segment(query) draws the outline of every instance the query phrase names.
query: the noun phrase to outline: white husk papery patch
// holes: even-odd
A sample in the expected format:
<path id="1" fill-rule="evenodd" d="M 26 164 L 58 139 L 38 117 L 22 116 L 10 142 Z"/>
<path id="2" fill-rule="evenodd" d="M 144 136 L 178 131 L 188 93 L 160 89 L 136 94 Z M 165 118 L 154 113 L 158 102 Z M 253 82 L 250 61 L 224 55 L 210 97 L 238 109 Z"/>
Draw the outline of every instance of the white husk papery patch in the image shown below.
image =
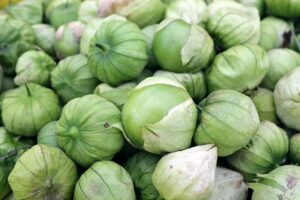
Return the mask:
<path id="1" fill-rule="evenodd" d="M 158 32 L 163 29 L 175 20 L 176 19 L 167 19 L 163 20 L 160 24 L 158 24 L 156 31 L 157 32 Z"/>
<path id="2" fill-rule="evenodd" d="M 123 16 L 127 16 L 134 12 L 135 11 L 142 7 L 150 1 L 153 1 L 151 0 L 145 0 L 141 1 L 135 0 L 113 0 L 112 9 L 113 10 Z"/>
<path id="3" fill-rule="evenodd" d="M 186 90 L 184 86 L 178 82 L 170 78 L 155 77 L 152 77 L 148 78 L 144 80 L 136 87 L 135 86 L 135 90 L 138 89 L 148 86 L 159 84 L 164 84 L 173 86 L 184 89 L 185 90 Z"/>
<path id="4" fill-rule="evenodd" d="M 99 16 L 104 17 L 109 15 L 113 13 L 117 13 L 123 16 L 127 16 L 145 5 L 151 1 L 153 0 L 145 0 L 141 1 L 135 0 L 101 0 L 100 5 L 100 10 L 99 8 L 98 14 Z"/>
<path id="5" fill-rule="evenodd" d="M 190 120 L 195 114 L 195 106 L 193 101 L 191 98 L 176 106 L 172 109 L 169 112 L 165 117 L 158 122 L 154 124 L 149 124 L 145 125 L 142 129 L 142 135 L 144 142 L 143 148 L 147 151 L 152 153 L 171 152 L 175 151 L 179 149 L 184 149 L 189 147 L 191 143 L 192 137 L 193 135 L 189 134 L 194 131 L 193 130 L 195 122 Z"/>
<path id="6" fill-rule="evenodd" d="M 224 48 L 229 48 L 237 45 L 246 43 L 251 44 L 258 44 L 260 37 L 260 17 L 257 9 L 255 8 L 245 6 L 242 4 L 232 1 L 226 1 L 216 1 L 208 6 L 208 23 L 207 30 L 212 34 L 217 36 L 221 43 Z"/>
<path id="7" fill-rule="evenodd" d="M 176 3 L 171 3 L 166 12 L 166 18 L 175 18 L 182 19 L 191 24 L 198 24 L 207 20 L 207 14 L 206 12 L 207 6 L 205 2 L 201 0 L 177 0 Z"/>
<path id="8" fill-rule="evenodd" d="M 252 200 L 280 200 L 300 200 L 300 167 L 295 165 L 284 165 L 275 169 L 267 174 L 260 174 L 257 176 L 261 178 L 259 182 L 255 183 L 250 183 L 249 186 L 252 190 L 253 188 Z"/>
<path id="9" fill-rule="evenodd" d="M 202 35 L 204 35 L 199 30 L 197 26 L 191 26 L 189 36 L 182 49 L 181 50 L 181 60 L 183 65 L 185 65 L 189 63 L 192 59 L 198 55 L 200 50 L 202 49 L 202 45 L 204 42 L 205 37 L 198 37 Z"/>
<path id="10" fill-rule="evenodd" d="M 208 197 L 213 189 L 215 178 L 215 174 L 217 158 L 217 148 L 213 145 L 209 144 L 209 145 L 198 146 L 189 149 L 168 154 L 161 159 L 158 163 L 154 172 L 152 180 L 154 185 L 157 189 L 163 198 L 169 200 L 173 199 L 180 200 L 207 200 Z"/>
<path id="11" fill-rule="evenodd" d="M 93 0 L 89 1 L 83 1 L 80 6 L 78 12 L 78 19 L 84 23 L 88 23 L 95 18 L 99 17 L 97 15 L 97 13 L 99 8 L 99 4 L 96 0 Z"/>
<path id="12" fill-rule="evenodd" d="M 213 16 L 214 15 L 218 12 L 228 12 L 227 9 L 230 9 L 240 11 L 241 9 L 247 12 L 251 12 L 249 11 L 253 8 L 249 9 L 249 7 L 245 7 L 241 4 L 230 0 L 225 1 L 223 0 L 218 0 L 220 1 L 215 1 L 210 5 L 209 6 L 207 11 L 208 11 L 209 16 Z"/>
<path id="13" fill-rule="evenodd" d="M 242 175 L 234 171 L 226 169 L 227 168 L 217 167 L 216 171 L 215 182 L 213 191 L 208 199 L 209 200 L 244 200 L 247 198 L 247 194 L 248 188 L 244 182 L 243 181 L 244 179 Z"/>
<path id="14" fill-rule="evenodd" d="M 195 25 L 191 25 L 190 32 L 186 42 L 185 43 L 181 50 L 181 60 L 183 65 L 187 65 L 187 67 L 189 67 L 193 68 L 197 65 L 201 66 L 205 66 L 208 62 L 211 54 L 212 54 L 213 50 L 213 41 L 205 30 Z"/>

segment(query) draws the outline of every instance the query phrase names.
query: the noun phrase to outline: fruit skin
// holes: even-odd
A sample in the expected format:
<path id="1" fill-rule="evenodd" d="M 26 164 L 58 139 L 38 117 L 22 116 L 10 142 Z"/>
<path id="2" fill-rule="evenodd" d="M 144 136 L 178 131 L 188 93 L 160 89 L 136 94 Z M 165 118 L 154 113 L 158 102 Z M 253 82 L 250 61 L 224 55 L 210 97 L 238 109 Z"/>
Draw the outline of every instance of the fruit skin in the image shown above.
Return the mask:
<path id="1" fill-rule="evenodd" d="M 261 86 L 271 90 L 275 90 L 274 89 L 279 80 L 284 76 L 299 66 L 300 66 L 300 57 L 299 53 L 290 49 L 284 48 L 282 49 L 277 49 L 269 50 L 267 54 L 270 62 L 270 66 L 268 71 L 261 84 Z"/>
<path id="2" fill-rule="evenodd" d="M 290 138 L 290 144 L 289 155 L 289 159 L 292 163 L 299 164 L 300 164 L 300 134 L 298 133 L 294 135 Z"/>
<path id="3" fill-rule="evenodd" d="M 122 132 L 120 130 L 121 113 L 114 104 L 101 97 L 91 94 L 93 95 L 88 95 L 78 98 L 73 99 L 64 106 L 61 116 L 57 123 L 56 134 L 58 146 L 63 149 L 66 154 L 81 166 L 88 167 L 100 160 L 108 160 L 112 159 L 114 155 L 120 151 L 124 143 Z"/>
<path id="4" fill-rule="evenodd" d="M 203 0 L 176 0 L 167 7 L 165 18 L 176 18 L 181 19 L 191 24 L 204 25 L 204 24 L 207 20 L 207 5 L 205 1 Z"/>
<path id="5" fill-rule="evenodd" d="M 50 85 L 50 74 L 52 70 L 56 67 L 56 64 L 52 57 L 51 57 L 42 51 L 35 51 L 31 50 L 33 51 L 28 51 L 21 55 L 18 60 L 16 67 L 16 75 L 14 79 L 15 84 L 20 86 L 21 85 L 30 82 L 36 83 L 41 85 L 48 86 Z"/>
<path id="6" fill-rule="evenodd" d="M 135 82 L 128 82 L 117 87 L 113 87 L 107 84 L 103 83 L 99 84 L 94 91 L 94 94 L 104 98 L 113 103 L 121 110 L 122 110 L 123 106 L 127 100 L 130 93 L 137 85 Z"/>
<path id="7" fill-rule="evenodd" d="M 153 42 L 154 36 L 156 32 L 156 30 L 158 26 L 156 23 L 155 25 L 151 25 L 146 27 L 142 29 L 142 33 L 144 34 L 146 42 L 147 42 L 147 48 L 146 48 L 149 60 L 147 64 L 146 68 L 153 69 L 155 70 L 159 68 L 159 66 L 153 52 Z"/>
<path id="8" fill-rule="evenodd" d="M 71 199 L 72 197 L 77 178 L 77 169 L 75 163 L 69 158 L 60 149 L 53 147 L 49 147 L 45 145 L 36 145 L 24 153 L 18 160 L 9 176 L 8 180 L 14 194 L 15 199 L 24 199 L 28 198 L 32 200 L 49 199 Z"/>
<path id="9" fill-rule="evenodd" d="M 6 94 L 3 100 L 2 107 L 2 116 L 3 122 L 7 130 L 13 133 L 18 135 L 29 136 L 36 136 L 39 130 L 47 123 L 57 119 L 60 115 L 61 109 L 57 95 L 50 89 L 46 88 L 34 83 L 28 83 L 10 91 Z"/>
<path id="10" fill-rule="evenodd" d="M 79 45 L 80 45 L 81 36 L 85 28 L 85 25 L 79 21 L 75 21 L 64 25 L 60 26 L 56 32 L 55 41 L 54 45 L 55 47 L 57 57 L 61 59 L 65 58 L 69 56 L 75 55 L 79 53 L 80 49 Z"/>
<path id="11" fill-rule="evenodd" d="M 215 144 L 218 148 L 218 156 L 224 157 L 232 154 L 248 144 L 259 128 L 259 117 L 254 104 L 249 97 L 233 90 L 218 90 L 208 95 L 199 105 L 201 112 L 199 115 L 199 124 L 194 136 L 195 143 L 199 145 L 206 144 Z"/>
<path id="12" fill-rule="evenodd" d="M 201 69 L 206 67 L 211 59 L 214 55 L 214 43 L 212 39 L 209 35 L 204 29 L 199 26 L 195 25 L 191 25 L 180 19 L 166 19 L 159 25 L 154 36 L 153 43 L 153 51 L 156 59 L 159 64 L 164 70 L 178 73 L 189 72 L 196 72 Z"/>
<path id="13" fill-rule="evenodd" d="M 159 196 L 159 194 L 152 182 L 152 176 L 154 171 L 157 164 L 160 159 L 160 156 L 152 154 L 142 151 L 140 151 L 129 158 L 124 165 L 125 168 L 129 173 L 132 178 L 134 185 L 136 189 L 136 193 L 137 199 L 146 200 L 157 200 Z"/>
<path id="14" fill-rule="evenodd" d="M 214 38 L 216 42 L 216 46 L 222 49 L 227 49 L 238 45 L 247 44 L 258 44 L 260 37 L 260 18 L 257 8 L 249 7 L 239 3 L 232 1 L 215 1 L 209 5 L 207 10 L 208 14 L 208 19 L 206 28 L 210 34 Z"/>
<path id="15" fill-rule="evenodd" d="M 244 181 L 244 177 L 240 174 L 239 173 L 225 168 L 219 167 L 217 167 L 216 172 L 214 187 L 214 188 L 211 194 L 208 199 L 209 200 L 246 200 L 247 198 L 248 192 L 248 188 Z"/>
<path id="16" fill-rule="evenodd" d="M 37 45 L 44 51 L 48 54 L 53 56 L 55 52 L 54 48 L 55 36 L 55 29 L 51 26 L 47 24 L 36 24 L 31 27 L 34 29 L 36 38 L 35 43 Z"/>
<path id="17" fill-rule="evenodd" d="M 159 70 L 155 72 L 154 75 L 155 76 L 167 77 L 175 80 L 181 83 L 186 89 L 195 102 L 199 102 L 200 100 L 204 98 L 207 92 L 206 80 L 204 75 L 202 72 L 192 73 L 176 73 L 165 71 Z"/>
<path id="18" fill-rule="evenodd" d="M 115 200 L 119 199 L 126 200 L 136 200 L 132 179 L 128 173 L 123 167 L 116 163 L 111 161 L 99 161 L 94 164 L 82 174 L 76 185 L 74 196 L 74 200 L 88 200 L 92 199 L 103 200 Z"/>
<path id="19" fill-rule="evenodd" d="M 284 0 L 286 1 L 278 0 L 265 0 L 266 6 L 269 13 L 273 15 L 282 17 L 291 18 L 300 17 L 300 2 L 297 0 Z"/>
<path id="20" fill-rule="evenodd" d="M 162 198 L 166 199 L 187 200 L 207 200 L 212 191 L 214 186 L 215 176 L 217 157 L 217 148 L 213 145 L 209 144 L 209 145 L 198 146 L 181 151 L 171 153 L 166 155 L 160 160 L 156 166 L 155 170 L 152 177 L 153 183 L 156 188 L 159 192 Z"/>
<path id="21" fill-rule="evenodd" d="M 114 14 L 115 15 L 111 15 L 105 18 L 99 18 L 93 19 L 87 23 L 83 32 L 81 36 L 80 43 L 80 53 L 86 55 L 90 54 L 89 53 L 90 43 L 93 38 L 95 35 L 98 29 L 101 29 L 102 25 L 107 22 L 115 20 L 127 21 L 127 19 L 121 16 Z M 89 1 L 84 1 L 87 2 L 91 2 Z"/>
<path id="22" fill-rule="evenodd" d="M 290 37 L 289 34 L 292 30 L 292 28 L 290 24 L 286 21 L 279 18 L 273 17 L 267 17 L 261 21 L 261 29 L 260 40 L 259 45 L 264 48 L 264 49 L 269 50 L 277 48 L 281 48 L 290 46 L 292 41 L 292 34 Z"/>
<path id="23" fill-rule="evenodd" d="M 77 20 L 79 7 L 81 3 L 81 0 L 52 0 L 47 7 L 45 12 L 46 16 L 50 23 L 54 28 L 58 28 L 60 26 L 69 22 Z"/>
<path id="24" fill-rule="evenodd" d="M 261 47 L 257 45 L 247 44 L 232 47 L 216 56 L 211 66 L 206 73 L 208 88 L 209 92 L 215 91 L 219 89 L 230 89 L 238 91 L 242 93 L 250 91 L 256 88 L 262 81 L 267 73 L 269 69 L 269 60 L 266 51 Z"/>
<path id="25" fill-rule="evenodd" d="M 254 91 L 251 95 L 251 98 L 253 102 L 254 103 L 259 115 L 260 121 L 269 121 L 274 123 L 278 125 L 279 121 L 277 117 L 276 112 L 273 92 L 267 89 L 263 88 L 258 88 L 258 89 Z"/>
<path id="26" fill-rule="evenodd" d="M 15 4 L 10 4 L 5 8 L 5 12 L 11 17 L 15 19 L 21 20 L 29 24 L 37 24 L 42 22 L 43 18 L 43 0 L 23 0 L 19 3 Z"/>
<path id="27" fill-rule="evenodd" d="M 42 144 L 54 147 L 58 147 L 58 145 L 56 141 L 56 135 L 55 130 L 56 132 L 56 127 L 57 121 L 53 121 L 46 124 L 46 125 L 41 128 L 38 134 L 37 138 L 37 142 L 38 144 Z"/>
<path id="28" fill-rule="evenodd" d="M 197 114 L 196 106 L 186 90 L 180 83 L 172 79 L 161 77 L 150 77 L 141 82 L 130 94 L 127 101 L 125 103 L 122 112 L 122 123 L 125 133 L 126 139 L 134 146 L 140 149 L 143 149 L 151 153 L 160 154 L 167 152 L 172 152 L 188 148 L 191 144 L 192 137 L 196 126 Z"/>
<path id="29" fill-rule="evenodd" d="M 21 137 L 12 135 L 12 134 L 7 131 L 4 127 L 0 127 L 0 199 L 3 199 L 11 190 L 11 189 L 8 182 L 8 177 L 13 168 L 18 157 L 31 146 L 30 141 L 23 140 Z"/>
<path id="30" fill-rule="evenodd" d="M 159 0 L 118 0 L 110 1 L 112 0 L 107 0 L 105 1 L 101 1 L 100 4 L 100 8 L 98 11 L 98 16 L 103 17 L 108 16 L 112 14 L 117 14 L 125 17 L 129 20 L 133 22 L 142 28 L 146 26 L 155 24 L 162 20 L 164 17 L 166 6 Z"/>
<path id="31" fill-rule="evenodd" d="M 299 92 L 300 88 L 300 67 L 298 67 L 294 69 L 294 70 L 287 74 L 278 81 L 275 87 L 274 92 L 274 98 L 276 110 L 278 116 L 281 121 L 282 122 L 289 128 L 296 129 L 294 130 L 300 131 L 300 120 L 299 116 L 300 110 L 300 100 L 299 102 L 300 96 Z"/>
<path id="32" fill-rule="evenodd" d="M 97 77 L 94 77 L 89 68 L 88 63 L 86 56 L 78 54 L 79 55 L 70 56 L 60 61 L 55 69 L 51 73 L 51 78 L 52 86 L 64 103 L 66 103 L 75 98 L 83 96 L 88 94 L 92 94 L 98 83 Z"/>
<path id="33" fill-rule="evenodd" d="M 263 121 L 260 125 L 259 129 L 252 139 L 249 144 L 240 150 L 236 152 L 227 158 L 227 160 L 232 167 L 244 175 L 245 178 L 249 181 L 253 181 L 257 174 L 262 174 L 267 173 L 276 168 L 286 161 L 286 157 L 289 149 L 289 143 L 287 134 L 284 130 L 272 123 L 267 121 Z"/>
<path id="34" fill-rule="evenodd" d="M 88 62 L 91 72 L 95 76 L 101 81 L 113 86 L 117 86 L 124 82 L 133 80 L 138 78 L 148 61 L 148 57 L 146 51 L 146 42 L 145 37 L 137 25 L 131 22 L 118 20 L 112 20 L 104 23 L 97 31 L 90 43 Z"/>
<path id="35" fill-rule="evenodd" d="M 13 75 L 15 71 L 15 66 L 19 57 L 27 51 L 34 49 L 35 35 L 33 28 L 28 24 L 20 20 L 16 20 L 5 16 L 0 18 L 0 24 L 1 28 L 0 37 L 0 45 L 6 47 L 0 49 L 0 64 L 2 65 L 5 75 Z"/>
<path id="36" fill-rule="evenodd" d="M 252 200 L 260 200 L 281 199 L 288 199 L 295 200 L 300 198 L 300 187 L 299 183 L 300 175 L 300 167 L 293 165 L 283 165 L 266 174 L 259 175 L 260 179 L 258 183 L 250 183 L 249 186 L 254 191 L 252 195 Z"/>

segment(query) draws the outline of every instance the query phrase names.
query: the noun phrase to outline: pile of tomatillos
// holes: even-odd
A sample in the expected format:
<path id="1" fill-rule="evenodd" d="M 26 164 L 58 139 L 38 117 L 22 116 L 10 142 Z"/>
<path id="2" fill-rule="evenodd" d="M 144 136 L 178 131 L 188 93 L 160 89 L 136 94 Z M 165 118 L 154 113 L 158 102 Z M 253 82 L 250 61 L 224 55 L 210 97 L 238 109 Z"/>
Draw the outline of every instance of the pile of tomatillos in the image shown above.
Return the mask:
<path id="1" fill-rule="evenodd" d="M 68 0 L 1 0 L 0 5 L 0 171 L 0 200 L 300 200 L 300 115 L 300 0 Z"/>

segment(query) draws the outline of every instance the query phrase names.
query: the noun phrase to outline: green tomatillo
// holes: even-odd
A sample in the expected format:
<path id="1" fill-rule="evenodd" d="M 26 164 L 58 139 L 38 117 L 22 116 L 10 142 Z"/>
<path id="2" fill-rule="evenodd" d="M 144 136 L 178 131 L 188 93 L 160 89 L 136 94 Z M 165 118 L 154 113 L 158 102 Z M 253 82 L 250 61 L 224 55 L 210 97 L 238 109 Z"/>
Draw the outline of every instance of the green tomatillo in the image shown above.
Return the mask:
<path id="1" fill-rule="evenodd" d="M 153 51 L 156 58 L 160 66 L 165 70 L 179 73 L 188 72 L 195 72 L 207 66 L 209 62 L 214 55 L 214 43 L 212 39 L 206 30 L 195 24 L 192 25 L 180 19 L 167 19 L 162 22 L 158 27 L 154 36 L 153 43 Z"/>
<path id="2" fill-rule="evenodd" d="M 150 77 L 141 82 L 130 94 L 123 108 L 122 115 L 122 122 L 127 140 L 136 147 L 145 150 L 149 152 L 158 154 L 166 152 L 172 152 L 188 148 L 191 144 L 192 137 L 196 126 L 197 114 L 196 106 L 186 90 L 180 83 L 172 79 L 161 77 Z"/>

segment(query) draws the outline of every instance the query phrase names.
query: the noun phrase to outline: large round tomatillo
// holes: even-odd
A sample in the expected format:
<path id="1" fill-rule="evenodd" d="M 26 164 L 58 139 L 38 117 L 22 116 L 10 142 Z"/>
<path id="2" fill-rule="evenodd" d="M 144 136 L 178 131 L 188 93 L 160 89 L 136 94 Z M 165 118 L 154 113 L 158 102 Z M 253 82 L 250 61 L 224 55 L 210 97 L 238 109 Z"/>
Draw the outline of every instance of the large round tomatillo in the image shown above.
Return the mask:
<path id="1" fill-rule="evenodd" d="M 161 67 L 165 70 L 179 73 L 186 72 L 193 72 L 197 71 L 202 68 L 206 67 L 209 62 L 214 54 L 214 43 L 212 39 L 209 35 L 204 29 L 197 25 L 191 25 L 184 21 L 180 19 L 167 19 L 160 24 L 157 29 L 153 42 L 153 51 L 156 58 Z"/>
<path id="2" fill-rule="evenodd" d="M 42 127 L 47 123 L 51 121 L 55 120 L 59 117 L 61 110 L 59 103 L 58 97 L 53 91 L 49 89 L 33 83 L 22 85 L 22 86 L 7 93 L 3 99 L 2 108 L 2 116 L 3 122 L 7 130 L 18 135 L 31 136 L 35 136 Z"/>
<path id="3" fill-rule="evenodd" d="M 43 145 L 36 145 L 24 153 L 18 160 L 13 170 L 10 174 L 8 180 L 14 194 L 15 199 L 28 199 L 32 200 L 51 199 L 71 199 L 77 178 L 77 169 L 75 163 L 59 149 L 54 147 L 50 147 Z"/>
<path id="4" fill-rule="evenodd" d="M 123 108 L 122 117 L 122 123 L 128 140 L 135 146 L 152 153 L 172 152 L 188 148 L 190 145 L 196 124 L 197 114 L 196 106 L 186 90 L 181 84 L 174 80 L 162 77 L 152 77 L 144 80 L 131 92 Z"/>
<path id="5" fill-rule="evenodd" d="M 199 117 L 199 121 L 200 123 L 194 137 L 196 144 L 215 144 L 218 148 L 218 156 L 227 156 L 247 145 L 259 128 L 259 117 L 254 104 L 248 96 L 247 96 L 232 90 L 219 90 L 212 93 L 200 103 L 201 113 Z"/>
<path id="6" fill-rule="evenodd" d="M 133 183 L 131 178 L 127 171 L 123 167 L 116 163 L 111 161 L 99 161 L 91 166 L 91 167 L 82 174 L 76 185 L 74 196 L 74 200 L 90 200 L 94 199 L 101 200 L 136 200 L 135 195 Z"/>
<path id="7" fill-rule="evenodd" d="M 260 36 L 260 17 L 257 9 L 256 8 L 244 6 L 243 4 L 237 3 L 233 1 L 215 1 L 208 6 L 208 15 L 207 30 L 212 36 L 215 40 L 217 44 L 216 45 L 224 49 L 227 49 L 234 46 L 242 44 L 258 44 Z"/>
<path id="8" fill-rule="evenodd" d="M 261 122 L 260 126 L 257 132 L 254 136 L 250 143 L 246 146 L 233 154 L 226 159 L 232 167 L 243 174 L 247 180 L 253 180 L 257 174 L 262 174 L 267 173 L 272 170 L 276 168 L 285 162 L 289 147 L 288 142 L 288 137 L 285 131 L 274 124 L 265 120 L 264 122 Z"/>
<path id="9" fill-rule="evenodd" d="M 145 37 L 136 24 L 128 21 L 113 20 L 104 23 L 97 31 L 90 43 L 88 59 L 88 62 L 92 73 L 101 81 L 114 86 L 124 82 L 136 79 L 141 73 L 146 64 L 147 64 L 148 58 L 146 51 L 146 42 Z"/>
<path id="10" fill-rule="evenodd" d="M 51 79 L 52 87 L 63 101 L 65 103 L 77 97 L 80 97 L 89 94 L 91 94 L 97 85 L 98 81 L 96 77 L 94 77 L 89 68 L 88 63 L 87 57 L 83 55 L 77 54 L 79 55 L 70 56 L 60 61 L 55 69 L 51 73 Z"/>
<path id="11" fill-rule="evenodd" d="M 57 123 L 56 134 L 57 132 L 57 140 L 59 147 L 65 151 L 67 155 L 77 162 L 81 166 L 87 167 L 100 160 L 109 160 L 123 147 L 123 137 L 118 125 L 120 125 L 121 118 L 121 114 L 117 107 L 112 103 L 96 95 L 87 95 L 82 97 L 74 99 L 67 103 L 63 110 L 60 118 Z"/>
<path id="12" fill-rule="evenodd" d="M 241 92 L 246 92 L 247 90 L 251 90 L 258 86 L 262 81 L 266 74 L 269 68 L 269 60 L 266 51 L 261 47 L 257 45 L 252 45 L 249 44 L 245 45 L 239 45 L 231 48 L 217 55 L 214 60 L 211 67 L 207 72 L 207 76 L 208 88 L 210 92 L 220 89 L 230 89 L 235 90 Z"/>

